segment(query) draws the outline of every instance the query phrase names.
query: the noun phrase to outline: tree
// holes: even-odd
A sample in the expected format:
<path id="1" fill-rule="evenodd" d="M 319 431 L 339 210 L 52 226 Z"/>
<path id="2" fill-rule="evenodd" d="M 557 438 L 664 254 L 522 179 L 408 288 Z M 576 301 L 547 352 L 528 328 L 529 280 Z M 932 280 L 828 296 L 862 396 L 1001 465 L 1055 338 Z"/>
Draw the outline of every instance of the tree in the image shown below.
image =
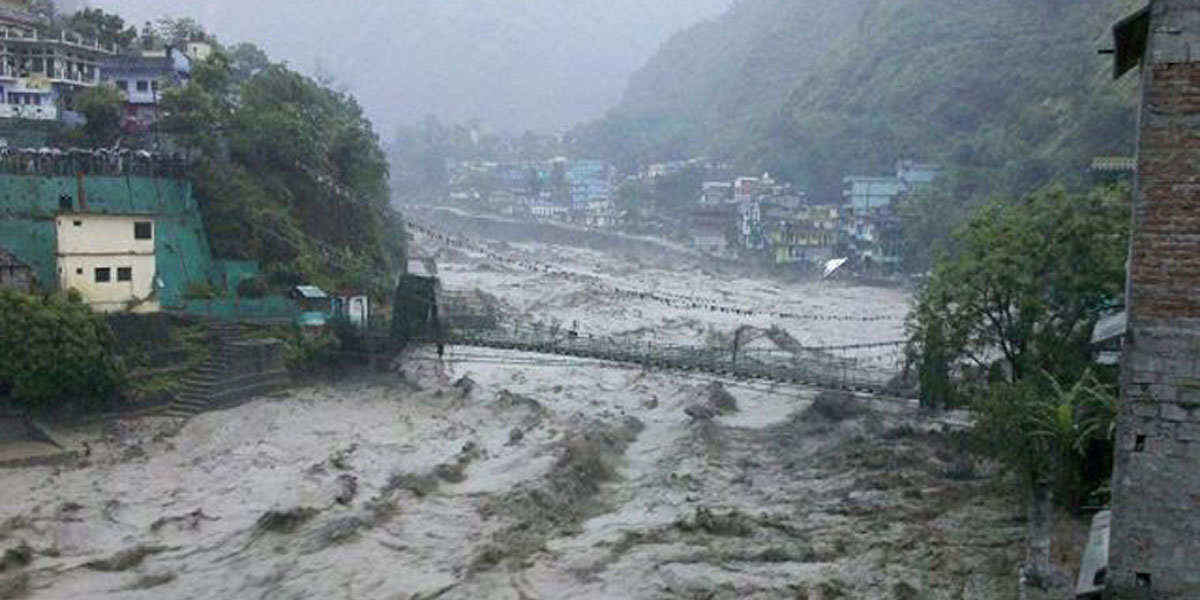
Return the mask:
<path id="1" fill-rule="evenodd" d="M 0 393 L 8 391 L 18 406 L 36 412 L 103 407 L 114 398 L 121 384 L 121 372 L 111 353 L 113 338 L 106 324 L 75 296 L 58 296 L 42 297 L 0 289 L 0 346 L 6 350 L 0 354 Z"/>
<path id="2" fill-rule="evenodd" d="M 1071 386 L 1065 386 L 1047 373 L 1015 384 L 1006 382 L 996 383 L 972 405 L 975 418 L 974 436 L 987 452 L 1019 472 L 1030 494 L 1029 513 L 1029 549 L 1026 561 L 1026 574 L 1033 583 L 1045 586 L 1051 579 L 1050 555 L 1053 502 L 1055 498 L 1070 508 L 1078 509 L 1089 482 L 1084 481 L 1084 463 L 1097 458 L 1091 454 L 1097 441 L 1106 447 L 1100 452 L 1110 454 L 1116 416 L 1116 399 L 1110 387 L 1104 385 L 1089 369 Z"/>
<path id="3" fill-rule="evenodd" d="M 228 50 L 227 53 L 232 65 L 233 79 L 239 83 L 243 83 L 272 65 L 267 53 L 254 44 L 246 43 L 240 43 Z"/>
<path id="4" fill-rule="evenodd" d="M 75 13 L 67 19 L 66 24 L 68 28 L 86 37 L 94 38 L 106 46 L 114 46 L 119 49 L 126 49 L 132 46 L 139 35 L 135 27 L 126 27 L 125 21 L 118 15 L 106 12 L 100 9 L 86 8 Z"/>
<path id="5" fill-rule="evenodd" d="M 936 408 L 968 397 L 974 420 L 973 436 L 989 454 L 1020 472 L 1029 494 L 1030 530 L 1026 574 L 1032 583 L 1049 583 L 1050 514 L 1055 496 L 1070 508 L 1078 508 L 1085 491 L 1099 486 L 1099 481 L 1084 481 L 1085 465 L 1111 453 L 1111 447 L 1097 447 L 1096 442 L 1110 443 L 1116 400 L 1091 372 L 1088 343 L 1097 318 L 1122 293 L 1128 221 L 1124 190 L 1106 189 L 1081 196 L 1053 186 L 1013 205 L 995 204 L 981 209 L 954 237 L 954 256 L 940 259 L 921 290 L 909 326 L 909 358 L 919 377 L 923 404 Z M 960 382 L 953 378 L 969 364 L 988 374 L 985 382 Z"/>
<path id="6" fill-rule="evenodd" d="M 158 37 L 167 44 L 177 47 L 184 47 L 189 42 L 206 40 L 210 37 L 203 26 L 194 19 L 187 17 L 177 18 L 163 17 L 156 22 L 155 29 Z"/>
<path id="7" fill-rule="evenodd" d="M 941 367 L 930 362 L 945 361 L 950 365 L 966 360 L 1013 384 L 1043 370 L 1069 381 L 1077 377 L 1089 361 L 1090 331 L 1101 311 L 1122 295 L 1128 221 L 1123 191 L 1107 190 L 1084 195 L 1069 194 L 1062 187 L 1051 187 L 1030 196 L 1026 201 L 1013 205 L 994 204 L 984 208 L 956 235 L 957 256 L 939 262 L 918 296 L 917 307 L 909 324 L 909 356 L 915 367 L 932 371 Z M 943 347 L 935 352 L 929 341 L 935 340 Z"/>
<path id="8" fill-rule="evenodd" d="M 256 48 L 246 46 L 234 58 L 220 50 L 195 66 L 190 81 L 164 93 L 165 128 L 176 134 L 193 155 L 192 174 L 214 252 L 221 256 L 259 261 L 273 283 L 306 281 L 333 287 L 350 287 L 384 294 L 404 252 L 404 235 L 392 240 L 398 231 L 387 208 L 390 196 L 388 164 L 372 126 L 354 98 L 266 59 Z"/>
<path id="9" fill-rule="evenodd" d="M 120 137 L 122 130 L 122 117 L 124 102 L 119 91 L 114 86 L 102 85 L 83 90 L 74 98 L 75 110 L 84 116 L 86 121 L 83 127 L 83 135 L 85 143 L 93 147 L 109 147 Z"/>

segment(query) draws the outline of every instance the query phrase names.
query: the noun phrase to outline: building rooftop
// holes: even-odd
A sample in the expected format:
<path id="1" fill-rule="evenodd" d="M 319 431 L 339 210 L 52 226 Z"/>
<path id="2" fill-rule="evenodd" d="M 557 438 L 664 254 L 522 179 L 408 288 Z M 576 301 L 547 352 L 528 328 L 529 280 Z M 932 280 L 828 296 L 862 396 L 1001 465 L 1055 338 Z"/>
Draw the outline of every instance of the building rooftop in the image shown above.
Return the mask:
<path id="1" fill-rule="evenodd" d="M 302 285 L 300 286 L 296 286 L 293 290 L 295 295 L 301 298 L 309 300 L 319 300 L 328 298 L 328 294 L 319 287 L 307 285 Z"/>

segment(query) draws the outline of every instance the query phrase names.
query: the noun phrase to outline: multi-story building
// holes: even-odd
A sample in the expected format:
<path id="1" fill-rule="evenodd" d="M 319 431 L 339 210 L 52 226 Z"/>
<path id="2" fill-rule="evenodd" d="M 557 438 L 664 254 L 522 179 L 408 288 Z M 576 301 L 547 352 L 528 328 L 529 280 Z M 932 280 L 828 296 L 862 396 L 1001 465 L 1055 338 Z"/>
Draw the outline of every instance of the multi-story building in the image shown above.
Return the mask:
<path id="1" fill-rule="evenodd" d="M 840 210 L 837 206 L 817 205 L 807 205 L 796 207 L 776 205 L 766 205 L 763 209 L 763 232 L 770 258 L 777 265 L 792 265 L 815 268 L 833 258 L 840 238 Z"/>
<path id="2" fill-rule="evenodd" d="M 125 103 L 124 125 L 127 132 L 143 132 L 149 130 L 161 117 L 160 105 L 163 91 L 184 81 L 190 76 L 191 58 L 184 52 L 171 47 L 155 50 L 140 50 L 110 57 L 102 65 L 102 82 L 115 86 L 120 91 Z"/>
<path id="3" fill-rule="evenodd" d="M 932 164 L 918 163 L 908 160 L 902 160 L 897 163 L 895 177 L 851 176 L 844 178 L 846 203 L 856 215 L 863 216 L 877 210 L 890 208 L 895 201 L 903 195 L 912 193 L 933 184 L 940 173 L 940 167 Z"/>
<path id="4" fill-rule="evenodd" d="M 63 212 L 56 216 L 57 248 L 57 268 L 60 290 L 76 290 L 92 308 L 99 312 L 154 312 L 159 310 L 155 282 L 156 278 L 155 223 L 152 216 Z"/>
<path id="5" fill-rule="evenodd" d="M 699 251 L 709 254 L 723 256 L 729 254 L 730 239 L 736 234 L 737 220 L 736 204 L 728 202 L 714 205 L 702 204 L 696 206 L 693 212 L 692 234 L 693 246 Z"/>
<path id="6" fill-rule="evenodd" d="M 750 251 L 758 251 L 763 249 L 765 242 L 763 234 L 763 209 L 762 204 L 756 201 L 744 202 L 736 205 L 739 218 L 739 244 L 741 248 Z"/>
<path id="7" fill-rule="evenodd" d="M 700 202 L 704 204 L 714 205 L 733 200 L 734 184 L 729 182 L 713 181 L 702 182 L 702 190 Z"/>
<path id="8" fill-rule="evenodd" d="M 587 160 L 569 162 L 566 168 L 566 180 L 570 187 L 572 208 L 577 211 L 585 211 L 589 203 L 598 200 L 607 200 L 612 199 L 614 175 L 614 169 L 604 162 Z"/>
<path id="9" fill-rule="evenodd" d="M 101 84 L 101 64 L 115 53 L 115 49 L 67 32 L 50 35 L 48 18 L 35 12 L 31 0 L 0 0 L 0 118 L 15 118 L 35 120 L 54 120 L 60 118 L 61 112 L 69 107 L 74 92 Z"/>
<path id="10" fill-rule="evenodd" d="M 892 177 L 847 176 L 843 181 L 846 187 L 844 194 L 847 204 L 855 215 L 865 216 L 876 210 L 887 208 L 905 191 L 905 185 L 899 178 Z"/>

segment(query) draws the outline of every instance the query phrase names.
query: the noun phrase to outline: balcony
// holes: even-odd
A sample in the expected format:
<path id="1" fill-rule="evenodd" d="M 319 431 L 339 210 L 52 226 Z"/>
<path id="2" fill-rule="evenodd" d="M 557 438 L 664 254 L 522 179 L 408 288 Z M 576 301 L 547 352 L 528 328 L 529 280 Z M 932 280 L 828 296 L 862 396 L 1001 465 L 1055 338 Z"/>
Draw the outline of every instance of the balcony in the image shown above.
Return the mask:
<path id="1" fill-rule="evenodd" d="M 90 87 L 99 85 L 99 68 L 94 68 L 91 76 L 78 69 L 57 67 L 48 73 L 43 70 L 35 70 L 11 67 L 0 63 L 0 79 L 7 80 L 28 80 L 40 80 L 50 83 L 60 83 Z M 34 90 L 44 88 L 37 86 L 31 86 L 25 85 L 22 89 Z"/>
<path id="2" fill-rule="evenodd" d="M 71 33 L 63 32 L 58 36 L 47 36 L 35 30 L 0 29 L 0 42 L 35 43 L 56 45 L 78 50 L 83 50 L 110 55 L 116 55 L 116 45 L 103 46 L 97 39 L 90 39 Z"/>
<path id="3" fill-rule="evenodd" d="M 19 105 L 0 103 L 0 119 L 22 119 L 44 121 L 50 121 L 57 120 L 58 116 L 58 110 L 55 106 L 41 105 Z"/>

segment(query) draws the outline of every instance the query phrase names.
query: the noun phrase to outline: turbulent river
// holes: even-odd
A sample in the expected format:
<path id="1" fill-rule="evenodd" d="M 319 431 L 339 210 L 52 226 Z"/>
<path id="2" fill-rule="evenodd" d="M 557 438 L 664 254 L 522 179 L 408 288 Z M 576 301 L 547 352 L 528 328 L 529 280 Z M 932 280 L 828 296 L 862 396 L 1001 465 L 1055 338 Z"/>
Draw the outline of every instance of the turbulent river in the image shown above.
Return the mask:
<path id="1" fill-rule="evenodd" d="M 428 349 L 417 349 L 398 360 L 392 372 L 302 388 L 182 422 L 157 417 L 123 421 L 73 436 L 91 436 L 92 456 L 74 465 L 0 471 L 0 597 L 173 599 L 200 598 L 562 599 L 943 598 L 1013 598 L 1022 544 L 1021 510 L 1004 480 L 970 460 L 938 424 L 927 423 L 907 402 L 865 399 L 763 383 L 724 381 L 572 359 L 450 347 L 443 361 Z M 630 339 L 697 345 L 726 345 L 739 327 L 782 331 L 802 345 L 860 344 L 901 339 L 910 293 L 834 282 L 784 282 L 765 276 L 745 276 L 679 249 L 570 244 L 572 234 L 515 236 L 511 231 L 487 240 L 459 220 L 439 223 L 450 238 L 417 233 L 415 253 L 435 257 L 446 288 L 484 292 L 505 320 Z M 747 337 L 750 347 L 772 347 L 771 336 Z M 863 360 L 896 361 L 893 348 Z"/>

